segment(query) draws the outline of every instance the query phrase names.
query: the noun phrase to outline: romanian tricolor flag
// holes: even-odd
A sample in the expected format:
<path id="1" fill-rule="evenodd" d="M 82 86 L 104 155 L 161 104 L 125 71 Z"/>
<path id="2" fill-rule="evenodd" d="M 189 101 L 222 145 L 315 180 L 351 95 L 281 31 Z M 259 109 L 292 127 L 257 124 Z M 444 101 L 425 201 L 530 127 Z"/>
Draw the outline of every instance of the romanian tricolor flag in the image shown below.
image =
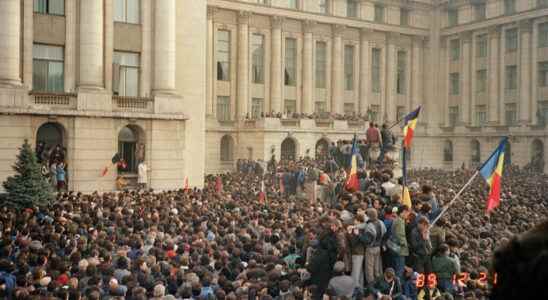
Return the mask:
<path id="1" fill-rule="evenodd" d="M 491 155 L 485 162 L 479 170 L 480 174 L 486 181 L 490 188 L 489 196 L 488 197 L 486 210 L 488 214 L 489 213 L 500 204 L 501 181 L 503 170 L 505 150 L 507 142 L 507 137 L 505 137 L 500 143 L 496 149 Z"/>
<path id="2" fill-rule="evenodd" d="M 411 145 L 411 140 L 412 140 L 417 121 L 421 109 L 421 105 L 417 109 L 411 112 L 407 115 L 404 118 L 404 123 L 403 134 L 404 138 L 403 143 L 404 148 L 409 149 Z"/>
<path id="3" fill-rule="evenodd" d="M 359 149 L 357 143 L 357 139 L 356 135 L 355 135 L 353 140 L 351 156 L 350 172 L 348 173 L 345 186 L 348 191 L 358 191 L 360 186 L 357 172 L 358 166 L 358 161 Z"/>

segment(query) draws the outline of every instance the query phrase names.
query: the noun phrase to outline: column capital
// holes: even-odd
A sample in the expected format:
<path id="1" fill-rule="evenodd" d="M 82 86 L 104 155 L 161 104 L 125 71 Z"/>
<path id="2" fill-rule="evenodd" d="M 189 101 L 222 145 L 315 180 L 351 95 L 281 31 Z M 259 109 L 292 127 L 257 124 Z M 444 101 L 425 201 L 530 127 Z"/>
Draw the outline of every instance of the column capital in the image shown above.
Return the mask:
<path id="1" fill-rule="evenodd" d="M 488 32 L 490 37 L 495 38 L 499 38 L 501 33 L 501 27 L 500 25 L 496 25 L 488 28 Z"/>
<path id="2" fill-rule="evenodd" d="M 472 39 L 472 33 L 469 31 L 465 31 L 460 33 L 459 32 L 459 37 L 462 41 L 464 43 L 471 43 Z"/>
<path id="3" fill-rule="evenodd" d="M 252 12 L 248 11 L 239 11 L 238 14 L 238 24 L 243 24 L 248 25 L 249 23 L 249 21 L 252 15 Z"/>
<path id="4" fill-rule="evenodd" d="M 519 23 L 519 30 L 522 32 L 531 32 L 532 30 L 532 24 L 533 24 L 532 20 L 528 19 L 526 20 L 521 20 Z"/>
<path id="5" fill-rule="evenodd" d="M 361 27 L 360 32 L 362 39 L 365 38 L 370 35 L 373 34 L 374 31 L 372 29 L 368 28 L 362 28 Z"/>
<path id="6" fill-rule="evenodd" d="M 303 28 L 305 33 L 311 33 L 317 24 L 317 22 L 313 20 L 308 19 L 303 22 Z"/>
<path id="7" fill-rule="evenodd" d="M 345 25 L 337 24 L 335 25 L 333 25 L 333 34 L 336 36 L 340 36 L 345 31 L 346 27 Z"/>
<path id="8" fill-rule="evenodd" d="M 216 14 L 218 13 L 219 9 L 218 7 L 208 6 L 207 9 L 207 18 L 209 19 L 213 19 Z"/>
<path id="9" fill-rule="evenodd" d="M 285 17 L 281 16 L 273 16 L 271 19 L 271 25 L 273 29 L 280 29 L 284 23 Z"/>

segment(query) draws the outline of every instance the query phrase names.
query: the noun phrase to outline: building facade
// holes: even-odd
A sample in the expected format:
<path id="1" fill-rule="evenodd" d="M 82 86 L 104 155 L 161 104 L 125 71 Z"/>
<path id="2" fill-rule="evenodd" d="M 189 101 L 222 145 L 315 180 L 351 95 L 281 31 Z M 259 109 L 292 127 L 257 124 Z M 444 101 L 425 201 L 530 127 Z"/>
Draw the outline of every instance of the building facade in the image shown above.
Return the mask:
<path id="1" fill-rule="evenodd" d="M 205 157 L 205 109 L 202 104 L 205 97 L 205 51 L 206 5 L 205 1 L 144 0 L 1 0 L 0 5 L 0 174 L 0 182 L 11 174 L 17 149 L 25 139 L 34 145 L 42 142 L 47 151 L 59 145 L 62 158 L 66 164 L 69 189 L 81 191 L 114 190 L 117 175 L 123 176 L 129 184 L 136 182 L 137 166 L 143 160 L 148 167 L 149 188 L 162 189 L 181 188 L 188 177 L 189 185 L 201 185 L 203 181 Z M 119 153 L 126 163 L 126 167 L 111 166 L 114 153 Z M 205 28 L 201 32 L 193 28 Z"/>
<path id="2" fill-rule="evenodd" d="M 518 0 L 393 1 L 361 0 L 250 0 L 244 1 L 208 0 L 206 130 L 207 144 L 218 147 L 208 147 L 206 170 L 215 172 L 232 167 L 235 158 L 269 159 L 273 153 L 277 157 L 315 155 L 317 147 L 340 138 L 351 138 L 356 133 L 362 134 L 367 126 L 365 120 L 391 124 L 419 105 L 423 107 L 411 156 L 411 166 L 452 168 L 479 164 L 495 148 L 502 136 L 511 136 L 507 160 L 522 166 L 533 162 L 542 166 L 546 140 L 544 120 L 548 120 L 548 97 L 545 79 L 548 69 L 545 54 L 548 50 L 548 1 Z M 337 117 L 346 113 L 367 116 L 356 121 L 351 118 Z M 328 118 L 320 117 L 325 111 L 333 115 Z M 282 112 L 282 117 L 268 117 Z"/>
<path id="3" fill-rule="evenodd" d="M 158 189 L 181 188 L 188 177 L 191 186 L 202 186 L 204 174 L 232 170 L 237 158 L 263 159 L 314 156 L 332 141 L 364 133 L 369 121 L 391 124 L 419 105 L 423 106 L 411 155 L 411 166 L 450 168 L 475 165 L 484 160 L 502 136 L 510 136 L 509 161 L 521 165 L 543 161 L 547 132 L 544 125 L 548 119 L 548 0 L 191 0 L 1 0 L 0 9 L 0 182 L 11 174 L 17 148 L 26 138 L 33 146 L 41 142 L 46 148 L 63 147 L 70 189 L 85 191 L 114 189 L 117 174 L 134 181 L 138 162 L 143 161 L 148 165 L 149 186 Z M 118 170 L 114 167 L 101 176 L 115 153 L 119 153 L 128 165 Z"/>

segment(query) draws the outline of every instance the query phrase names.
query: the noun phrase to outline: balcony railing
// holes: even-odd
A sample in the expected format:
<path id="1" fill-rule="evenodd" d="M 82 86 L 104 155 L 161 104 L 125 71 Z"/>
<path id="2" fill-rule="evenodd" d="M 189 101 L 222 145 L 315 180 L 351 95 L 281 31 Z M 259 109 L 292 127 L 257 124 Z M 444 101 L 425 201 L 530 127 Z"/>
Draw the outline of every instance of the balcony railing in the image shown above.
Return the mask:
<path id="1" fill-rule="evenodd" d="M 59 93 L 37 92 L 31 92 L 30 94 L 33 104 L 43 106 L 49 106 L 57 108 L 76 109 L 76 94 L 68 93 Z"/>
<path id="2" fill-rule="evenodd" d="M 112 96 L 113 104 L 113 111 L 118 112 L 125 112 L 146 113 L 154 113 L 154 103 L 153 98 L 136 97 L 118 96 Z"/>

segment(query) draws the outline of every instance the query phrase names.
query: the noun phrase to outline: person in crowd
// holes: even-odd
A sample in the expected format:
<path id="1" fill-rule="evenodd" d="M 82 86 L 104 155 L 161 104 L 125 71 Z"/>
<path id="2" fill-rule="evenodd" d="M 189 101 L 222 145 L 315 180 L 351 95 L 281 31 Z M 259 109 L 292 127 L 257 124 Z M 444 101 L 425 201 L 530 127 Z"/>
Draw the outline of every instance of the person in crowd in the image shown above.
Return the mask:
<path id="1" fill-rule="evenodd" d="M 432 270 L 434 274 L 436 274 L 439 289 L 443 292 L 447 292 L 451 293 L 454 292 L 455 288 L 453 285 L 453 280 L 457 273 L 458 269 L 457 264 L 449 255 L 450 252 L 448 244 L 440 244 L 437 254 L 433 256 L 432 261 Z"/>
<path id="2" fill-rule="evenodd" d="M 428 274 L 432 272 L 432 266 L 430 257 L 432 248 L 431 241 L 430 242 L 429 222 L 427 218 L 423 216 L 420 216 L 417 222 L 417 226 L 412 230 L 410 238 L 410 244 L 411 250 L 413 254 L 413 269 L 420 273 Z"/>
<path id="3" fill-rule="evenodd" d="M 380 132 L 373 122 L 370 122 L 369 125 L 368 129 L 366 131 L 366 138 L 367 146 L 366 151 L 367 155 L 367 160 L 366 164 L 369 165 L 373 164 L 372 163 L 372 159 L 371 154 L 372 150 L 381 148 L 380 147 L 382 142 L 382 137 Z"/>
<path id="4" fill-rule="evenodd" d="M 402 299 L 402 292 L 400 280 L 395 274 L 395 271 L 391 268 L 387 268 L 384 272 L 383 276 L 379 277 L 379 278 L 375 283 L 374 281 L 373 288 L 375 289 L 378 299 L 384 296 L 388 296 L 391 299 Z"/>
<path id="5" fill-rule="evenodd" d="M 346 299 L 351 299 L 354 294 L 355 288 L 355 284 L 354 280 L 351 276 L 345 275 L 345 264 L 341 261 L 337 261 L 334 266 L 333 270 L 334 272 L 333 276 L 329 282 L 327 290 L 327 294 L 333 297 L 346 297 Z"/>
<path id="6" fill-rule="evenodd" d="M 387 152 L 392 150 L 395 144 L 395 137 L 389 128 L 387 124 L 383 124 L 382 126 L 381 135 L 381 151 L 378 160 L 380 163 L 384 162 L 385 156 Z"/>
<path id="7" fill-rule="evenodd" d="M 381 246 L 383 238 L 386 233 L 386 228 L 383 222 L 378 219 L 378 211 L 374 208 L 368 208 L 366 212 L 368 220 L 364 233 L 360 236 L 365 245 L 365 265 L 366 263 L 365 271 L 366 279 L 368 283 L 374 282 L 376 278 L 382 275 L 382 269 Z"/>
<path id="8" fill-rule="evenodd" d="M 58 191 L 62 191 L 65 190 L 66 184 L 66 172 L 64 163 L 60 161 L 58 161 L 56 165 L 57 188 Z"/>

